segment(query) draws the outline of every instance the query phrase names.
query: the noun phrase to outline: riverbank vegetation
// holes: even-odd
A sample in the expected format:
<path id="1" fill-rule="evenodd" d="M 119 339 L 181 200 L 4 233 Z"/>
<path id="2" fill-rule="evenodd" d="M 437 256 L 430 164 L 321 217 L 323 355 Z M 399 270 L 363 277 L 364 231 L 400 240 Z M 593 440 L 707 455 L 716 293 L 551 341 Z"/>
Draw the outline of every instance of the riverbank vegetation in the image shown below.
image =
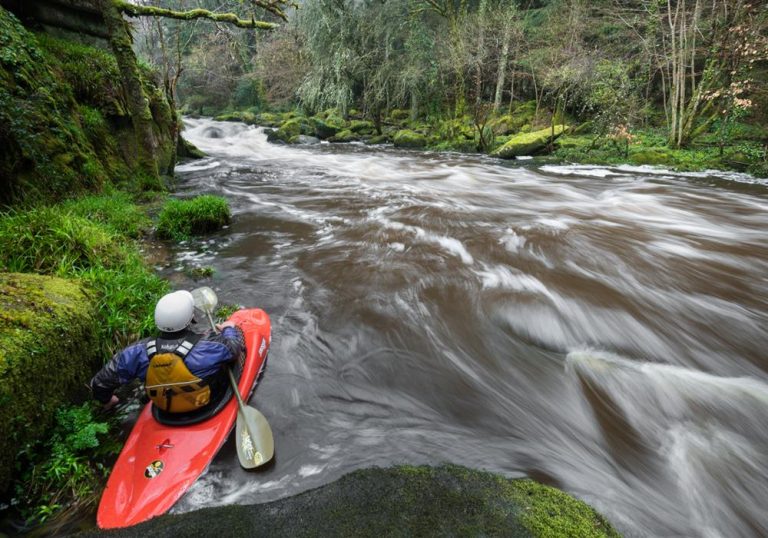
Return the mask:
<path id="1" fill-rule="evenodd" d="M 556 141 L 554 136 L 534 152 L 563 160 L 667 165 L 685 169 L 716 167 L 768 175 L 766 162 L 768 86 L 768 16 L 760 3 L 743 0 L 660 2 L 647 0 L 586 2 L 581 0 L 483 0 L 473 3 L 436 0 L 369 2 L 307 0 L 275 31 L 258 36 L 223 31 L 214 33 L 168 21 L 155 27 L 148 22 L 141 33 L 140 50 L 152 61 L 178 74 L 178 102 L 188 113 L 259 119 L 259 113 L 297 111 L 309 120 L 332 108 L 334 119 L 369 122 L 379 142 L 409 138 L 413 147 L 490 153 L 502 146 L 513 135 L 564 125 L 566 133 Z M 330 141 L 346 141 L 364 138 L 347 123 Z M 158 42 L 179 53 L 173 61 L 159 53 Z M 522 108 L 531 115 L 521 124 L 509 119 Z M 394 112 L 404 110 L 406 121 L 392 129 Z M 277 125 L 289 133 L 294 126 Z M 172 4 L 167 0 L 156 0 L 157 5 Z"/>
<path id="2" fill-rule="evenodd" d="M 42 520 L 67 506 L 81 506 L 92 501 L 91 494 L 97 491 L 108 469 L 103 465 L 117 451 L 115 423 L 98 412 L 98 405 L 83 401 L 89 398 L 85 385 L 105 360 L 124 346 L 154 331 L 153 307 L 170 286 L 144 263 L 140 242 L 151 233 L 154 223 L 132 197 L 120 191 L 0 213 L 0 365 L 4 382 L 0 391 L 0 428 L 0 450 L 7 465 L 0 466 L 0 478 L 4 489 L 13 481 L 11 501 L 27 519 Z M 156 224 L 157 234 L 164 225 L 169 239 L 216 230 L 229 220 L 230 211 L 225 199 L 213 196 L 202 196 L 187 200 L 165 199 Z M 50 429 L 51 435 L 40 435 Z"/>

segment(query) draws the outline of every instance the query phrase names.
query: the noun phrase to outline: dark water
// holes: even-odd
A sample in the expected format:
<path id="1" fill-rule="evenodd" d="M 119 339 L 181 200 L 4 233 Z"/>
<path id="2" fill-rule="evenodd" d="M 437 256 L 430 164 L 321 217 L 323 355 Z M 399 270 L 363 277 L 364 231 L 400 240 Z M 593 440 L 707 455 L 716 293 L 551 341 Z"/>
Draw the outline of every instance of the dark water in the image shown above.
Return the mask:
<path id="1" fill-rule="evenodd" d="M 242 471 L 230 443 L 174 510 L 178 513 L 206 506 L 270 501 L 324 484 L 356 468 L 378 465 L 452 462 L 513 477 L 528 476 L 559 487 L 592 504 L 628 536 L 766 536 L 768 528 L 768 188 L 742 176 L 682 175 L 651 169 L 565 166 L 521 167 L 479 157 L 401 152 L 357 146 L 280 147 L 268 144 L 260 130 L 240 124 L 190 120 L 185 135 L 211 156 L 179 169 L 180 194 L 215 193 L 228 197 L 234 212 L 233 226 L 205 242 L 179 246 L 175 266 L 214 266 L 213 285 L 223 301 L 265 308 L 273 320 L 273 343 L 267 371 L 252 401 L 270 420 L 276 437 L 276 465 L 259 474 Z"/>

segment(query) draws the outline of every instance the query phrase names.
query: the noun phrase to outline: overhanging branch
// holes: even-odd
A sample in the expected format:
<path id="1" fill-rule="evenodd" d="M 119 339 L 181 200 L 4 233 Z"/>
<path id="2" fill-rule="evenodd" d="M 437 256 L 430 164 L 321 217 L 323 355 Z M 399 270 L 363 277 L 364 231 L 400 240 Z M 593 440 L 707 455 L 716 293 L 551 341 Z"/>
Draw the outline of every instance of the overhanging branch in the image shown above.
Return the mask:
<path id="1" fill-rule="evenodd" d="M 241 28 L 270 30 L 278 27 L 278 24 L 252 19 L 242 19 L 237 15 L 233 13 L 214 13 L 208 10 L 202 9 L 195 9 L 184 11 L 178 11 L 162 8 L 132 4 L 123 0 L 113 0 L 120 11 L 132 17 L 148 16 L 161 17 L 183 20 L 190 20 L 203 18 L 218 22 L 230 24 Z M 277 10 L 272 12 L 285 18 L 281 11 Z"/>

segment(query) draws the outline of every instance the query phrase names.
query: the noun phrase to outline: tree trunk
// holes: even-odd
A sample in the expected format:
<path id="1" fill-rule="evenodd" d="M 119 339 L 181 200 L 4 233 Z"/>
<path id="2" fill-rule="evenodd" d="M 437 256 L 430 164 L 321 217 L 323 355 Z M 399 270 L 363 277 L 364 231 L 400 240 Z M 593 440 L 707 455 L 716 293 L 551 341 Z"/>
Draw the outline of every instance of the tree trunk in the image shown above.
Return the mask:
<path id="1" fill-rule="evenodd" d="M 509 53 L 510 25 L 507 20 L 505 22 L 502 49 L 498 64 L 496 85 L 493 109 L 494 113 L 498 112 L 501 105 L 507 67 Z"/>

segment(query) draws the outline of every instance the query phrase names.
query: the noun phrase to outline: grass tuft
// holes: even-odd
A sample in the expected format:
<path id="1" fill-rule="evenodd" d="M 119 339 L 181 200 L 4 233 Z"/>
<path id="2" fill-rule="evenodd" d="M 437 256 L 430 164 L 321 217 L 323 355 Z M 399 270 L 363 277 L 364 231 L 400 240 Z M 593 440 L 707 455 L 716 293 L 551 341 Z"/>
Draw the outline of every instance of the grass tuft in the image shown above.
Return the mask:
<path id="1" fill-rule="evenodd" d="M 158 237 L 177 241 L 186 240 L 192 236 L 207 233 L 219 229 L 230 222 L 231 214 L 227 201 L 221 197 L 209 195 L 205 195 L 186 200 L 173 199 L 167 202 L 160 212 L 157 233 Z"/>

